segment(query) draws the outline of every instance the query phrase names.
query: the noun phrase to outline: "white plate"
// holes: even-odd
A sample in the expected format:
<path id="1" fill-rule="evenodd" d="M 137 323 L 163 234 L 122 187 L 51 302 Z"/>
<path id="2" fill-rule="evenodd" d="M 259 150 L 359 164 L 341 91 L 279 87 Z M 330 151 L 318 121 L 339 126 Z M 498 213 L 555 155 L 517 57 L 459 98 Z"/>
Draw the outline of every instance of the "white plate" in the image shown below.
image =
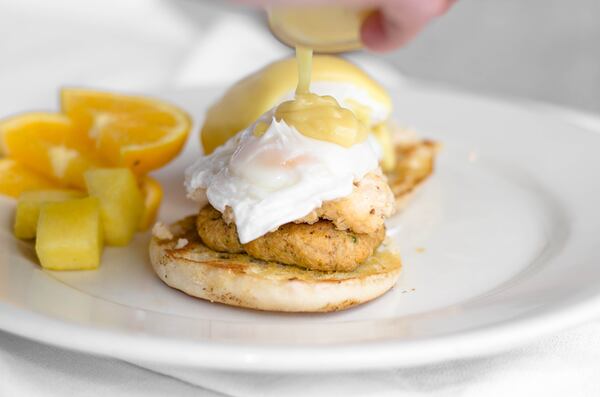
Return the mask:
<path id="1" fill-rule="evenodd" d="M 406 211 L 390 221 L 389 227 L 402 250 L 405 267 L 398 285 L 384 297 L 357 308 L 334 314 L 302 315 L 272 314 L 232 308 L 191 298 L 162 284 L 152 273 L 147 256 L 148 235 L 138 235 L 131 247 L 106 249 L 100 270 L 84 272 L 52 272 L 39 270 L 31 244 L 15 240 L 10 231 L 13 209 L 12 200 L 0 200 L 0 328 L 33 339 L 78 350 L 152 364 L 271 371 L 358 369 L 391 366 L 407 366 L 492 353 L 584 320 L 600 313 L 600 215 L 599 206 L 600 135 L 569 123 L 554 114 L 499 101 L 423 87 L 405 87 L 396 94 L 396 119 L 445 144 L 436 173 Z M 196 210 L 184 197 L 181 171 L 198 153 L 196 133 L 183 156 L 157 175 L 168 191 L 161 217 L 169 222 Z M 159 93 L 192 111 L 198 121 L 217 91 Z"/>

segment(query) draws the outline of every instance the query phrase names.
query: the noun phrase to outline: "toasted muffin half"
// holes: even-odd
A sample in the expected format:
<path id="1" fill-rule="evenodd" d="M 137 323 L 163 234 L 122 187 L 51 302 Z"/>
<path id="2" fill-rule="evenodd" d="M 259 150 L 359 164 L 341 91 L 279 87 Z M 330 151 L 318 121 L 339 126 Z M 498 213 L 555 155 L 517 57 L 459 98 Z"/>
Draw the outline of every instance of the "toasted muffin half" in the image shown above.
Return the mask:
<path id="1" fill-rule="evenodd" d="M 436 156 L 442 146 L 438 143 L 430 140 L 411 140 L 405 141 L 400 141 L 395 144 L 396 162 L 394 169 L 386 173 L 388 183 L 394 195 L 396 204 L 396 211 L 400 211 L 405 208 L 414 194 L 423 183 L 430 177 L 434 170 L 435 166 Z"/>
<path id="2" fill-rule="evenodd" d="M 235 306 L 270 311 L 295 312 L 328 312 L 341 310 L 367 302 L 382 295 L 396 283 L 401 271 L 401 262 L 398 255 L 386 249 L 380 249 L 352 272 L 325 272 L 304 269 L 294 266 L 259 260 L 248 255 L 217 252 L 202 244 L 196 230 L 196 216 L 190 216 L 170 226 L 159 224 L 155 226 L 150 247 L 150 259 L 155 272 L 166 284 L 191 296 Z"/>

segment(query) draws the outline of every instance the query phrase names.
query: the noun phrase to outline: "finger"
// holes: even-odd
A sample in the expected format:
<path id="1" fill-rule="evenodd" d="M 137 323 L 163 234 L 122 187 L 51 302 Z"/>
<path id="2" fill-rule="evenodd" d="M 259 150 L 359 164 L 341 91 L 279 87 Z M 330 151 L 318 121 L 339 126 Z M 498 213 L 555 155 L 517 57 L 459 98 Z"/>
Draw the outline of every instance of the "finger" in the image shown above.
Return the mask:
<path id="1" fill-rule="evenodd" d="M 432 19 L 446 12 L 450 6 L 454 3 L 454 0 L 397 0 L 385 2 L 380 9 L 365 20 L 361 29 L 361 39 L 366 47 L 374 51 L 381 52 L 389 51 L 405 45 L 409 41 Z"/>

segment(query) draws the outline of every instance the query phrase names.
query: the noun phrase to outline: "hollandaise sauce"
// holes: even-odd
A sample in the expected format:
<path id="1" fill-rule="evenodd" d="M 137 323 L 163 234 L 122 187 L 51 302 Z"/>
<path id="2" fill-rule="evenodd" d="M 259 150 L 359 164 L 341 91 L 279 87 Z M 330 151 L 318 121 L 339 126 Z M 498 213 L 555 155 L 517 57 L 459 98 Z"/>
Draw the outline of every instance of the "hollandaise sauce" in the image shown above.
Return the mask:
<path id="1" fill-rule="evenodd" d="M 313 52 L 312 48 L 301 46 L 296 46 L 296 56 L 298 68 L 298 82 L 296 90 L 296 95 L 309 94 L 310 92 L 310 86 L 312 71 L 312 62 Z"/>
<path id="2" fill-rule="evenodd" d="M 313 48 L 317 51 L 333 53 L 354 50 L 361 48 L 360 33 L 360 28 L 364 19 L 373 11 L 342 6 L 307 6 L 296 6 L 274 7 L 268 10 L 269 23 L 272 31 L 283 42 L 292 46 L 301 45 Z"/>
<path id="3" fill-rule="evenodd" d="M 275 110 L 274 116 L 277 121 L 283 121 L 288 125 L 293 127 L 302 134 L 308 137 L 338 144 L 345 147 L 349 147 L 366 139 L 368 135 L 368 129 L 354 114 L 351 110 L 341 107 L 337 101 L 331 96 L 320 96 L 310 92 L 310 86 L 312 63 L 312 49 L 298 46 L 296 51 L 298 70 L 298 82 L 294 99 L 280 104 Z M 258 136 L 262 135 L 268 126 L 258 122 L 253 133 Z"/>

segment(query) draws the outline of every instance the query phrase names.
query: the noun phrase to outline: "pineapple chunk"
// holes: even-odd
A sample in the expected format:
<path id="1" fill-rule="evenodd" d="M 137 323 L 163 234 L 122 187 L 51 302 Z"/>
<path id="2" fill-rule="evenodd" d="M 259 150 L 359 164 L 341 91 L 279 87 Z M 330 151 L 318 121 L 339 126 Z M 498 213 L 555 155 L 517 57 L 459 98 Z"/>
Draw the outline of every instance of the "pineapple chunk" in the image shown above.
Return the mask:
<path id="1" fill-rule="evenodd" d="M 40 212 L 37 230 L 36 251 L 41 264 L 43 268 L 54 270 L 79 270 L 94 269 L 99 266 L 103 243 L 103 235 L 99 201 L 95 198 L 85 198 L 53 203 L 47 203 L 42 205 Z"/>
<path id="2" fill-rule="evenodd" d="M 36 231 L 40 209 L 44 203 L 65 201 L 71 199 L 82 198 L 85 196 L 82 192 L 71 190 L 37 190 L 22 193 L 19 197 L 16 212 L 14 227 L 14 233 L 17 238 L 24 239 L 32 239 L 36 237 Z"/>
<path id="3" fill-rule="evenodd" d="M 136 180 L 131 170 L 127 168 L 91 169 L 85 173 L 85 179 L 89 195 L 93 197 L 97 197 L 99 201 L 105 241 L 109 245 L 121 246 L 126 245 L 130 242 L 140 223 L 144 208 L 144 201 Z"/>

